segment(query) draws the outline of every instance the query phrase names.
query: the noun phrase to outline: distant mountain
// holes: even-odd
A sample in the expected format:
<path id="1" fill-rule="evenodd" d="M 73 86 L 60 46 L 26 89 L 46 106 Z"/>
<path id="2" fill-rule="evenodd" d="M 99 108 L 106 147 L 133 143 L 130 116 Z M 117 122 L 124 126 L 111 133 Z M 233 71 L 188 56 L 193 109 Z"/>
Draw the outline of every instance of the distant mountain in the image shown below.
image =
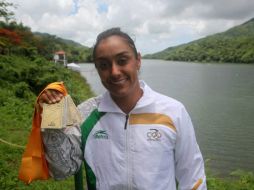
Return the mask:
<path id="1" fill-rule="evenodd" d="M 248 21 L 238 26 L 232 28 L 224 32 L 215 34 L 207 37 L 174 47 L 170 47 L 160 52 L 152 54 L 146 55 L 143 58 L 171 60 L 182 61 L 207 62 L 219 62 L 242 63 L 254 63 L 254 17 Z"/>
<path id="2" fill-rule="evenodd" d="M 48 48 L 48 49 L 52 52 L 48 54 L 51 56 L 56 51 L 62 50 L 65 51 L 67 56 L 68 62 L 80 62 L 91 61 L 91 48 L 88 47 L 74 41 L 73 40 L 65 39 L 46 33 L 35 32 L 34 35 L 37 39 L 41 39 L 39 41 L 43 42 L 43 41 L 47 44 Z"/>

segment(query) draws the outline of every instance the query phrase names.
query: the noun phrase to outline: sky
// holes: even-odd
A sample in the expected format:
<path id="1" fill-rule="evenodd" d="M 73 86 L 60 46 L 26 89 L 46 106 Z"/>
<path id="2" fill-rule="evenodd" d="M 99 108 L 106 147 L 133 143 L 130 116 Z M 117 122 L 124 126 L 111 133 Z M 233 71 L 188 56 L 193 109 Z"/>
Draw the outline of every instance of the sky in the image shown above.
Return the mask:
<path id="1" fill-rule="evenodd" d="M 134 40 L 138 49 L 142 55 L 157 52 L 167 48 L 185 43 L 217 33 L 222 32 L 232 27 L 243 23 L 254 17 L 254 0 L 6 0 L 15 4 L 17 8 L 14 10 L 16 20 L 31 28 L 32 31 L 45 32 L 63 38 L 73 40 L 86 46 L 91 47 L 94 45 L 97 35 L 104 30 L 114 27 L 119 27 L 130 35 Z"/>

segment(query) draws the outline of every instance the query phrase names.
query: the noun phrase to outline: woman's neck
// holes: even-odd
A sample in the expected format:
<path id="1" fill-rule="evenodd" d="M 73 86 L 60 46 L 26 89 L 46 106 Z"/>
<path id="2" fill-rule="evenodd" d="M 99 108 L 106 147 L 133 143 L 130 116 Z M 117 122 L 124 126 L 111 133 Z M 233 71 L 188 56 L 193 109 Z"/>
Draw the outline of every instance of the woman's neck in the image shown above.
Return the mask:
<path id="1" fill-rule="evenodd" d="M 143 95 L 143 91 L 140 87 L 135 94 L 136 95 L 127 96 L 119 98 L 113 97 L 112 98 L 114 101 L 123 112 L 127 114 L 134 108 L 139 100 L 142 96 Z"/>

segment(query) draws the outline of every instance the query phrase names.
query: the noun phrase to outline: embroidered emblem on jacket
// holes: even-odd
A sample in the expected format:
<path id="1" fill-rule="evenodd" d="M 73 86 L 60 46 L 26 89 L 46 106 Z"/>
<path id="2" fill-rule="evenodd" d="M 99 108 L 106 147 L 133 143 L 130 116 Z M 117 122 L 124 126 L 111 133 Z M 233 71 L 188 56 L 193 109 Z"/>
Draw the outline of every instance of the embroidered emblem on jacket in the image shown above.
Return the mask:
<path id="1" fill-rule="evenodd" d="M 158 131 L 160 130 L 154 129 L 150 129 L 149 133 L 148 131 L 147 134 L 147 140 L 150 141 L 160 141 L 161 136 L 162 136 L 160 132 Z"/>
<path id="2" fill-rule="evenodd" d="M 108 135 L 106 131 L 104 130 L 99 130 L 97 131 L 93 134 L 93 137 L 96 139 L 108 139 Z"/>

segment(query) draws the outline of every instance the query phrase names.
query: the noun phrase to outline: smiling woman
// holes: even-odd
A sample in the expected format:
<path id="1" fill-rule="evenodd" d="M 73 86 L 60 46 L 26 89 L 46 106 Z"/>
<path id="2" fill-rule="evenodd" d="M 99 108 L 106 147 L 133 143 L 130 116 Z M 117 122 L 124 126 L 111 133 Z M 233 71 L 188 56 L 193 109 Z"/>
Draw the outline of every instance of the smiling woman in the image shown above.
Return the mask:
<path id="1" fill-rule="evenodd" d="M 119 107 L 126 113 L 129 113 L 133 108 L 142 95 L 142 91 L 139 85 L 138 78 L 138 71 L 140 67 L 141 63 L 141 58 L 140 54 L 136 55 L 131 47 L 124 38 L 114 35 L 100 41 L 98 46 L 94 49 L 95 65 L 97 69 L 103 85 L 110 92 L 111 96 Z"/>
<path id="2" fill-rule="evenodd" d="M 101 33 L 98 37 L 93 52 L 94 62 L 102 83 L 107 90 L 103 95 L 89 99 L 78 106 L 84 121 L 82 125 L 53 131 L 45 129 L 43 136 L 50 172 L 55 179 L 61 179 L 76 173 L 84 159 L 85 164 L 87 184 L 89 190 L 97 189 L 102 190 L 124 189 L 169 190 L 176 190 L 176 178 L 180 189 L 206 190 L 206 179 L 203 160 L 195 135 L 191 120 L 184 106 L 176 100 L 153 91 L 144 81 L 139 81 L 138 72 L 141 66 L 141 58 L 132 39 L 118 28 L 112 28 Z M 48 91 L 41 95 L 40 102 L 52 103 L 61 98 L 60 93 L 53 93 Z"/>

